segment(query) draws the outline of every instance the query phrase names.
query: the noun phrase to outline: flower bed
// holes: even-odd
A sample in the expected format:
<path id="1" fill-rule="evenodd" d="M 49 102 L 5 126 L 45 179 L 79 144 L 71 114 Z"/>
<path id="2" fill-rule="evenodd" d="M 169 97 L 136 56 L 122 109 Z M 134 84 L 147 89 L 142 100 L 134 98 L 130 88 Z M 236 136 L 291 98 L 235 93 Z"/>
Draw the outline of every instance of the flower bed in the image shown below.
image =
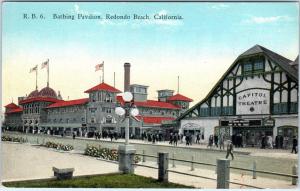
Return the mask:
<path id="1" fill-rule="evenodd" d="M 88 145 L 86 149 L 85 150 L 84 154 L 90 156 L 94 157 L 98 157 L 102 159 L 109 160 L 118 161 L 118 153 L 116 149 L 101 148 L 99 145 L 99 147 L 91 146 Z M 137 163 L 141 161 L 141 158 L 139 156 L 135 156 L 135 163 Z"/>
<path id="2" fill-rule="evenodd" d="M 46 142 L 44 146 L 49 148 L 53 148 L 58 150 L 69 151 L 73 150 L 74 149 L 72 145 L 64 145 L 59 143 L 51 142 Z"/>
<path id="3" fill-rule="evenodd" d="M 23 138 L 21 137 L 13 137 L 5 135 L 4 134 L 1 138 L 2 141 L 17 142 L 22 143 L 27 141 Z"/>

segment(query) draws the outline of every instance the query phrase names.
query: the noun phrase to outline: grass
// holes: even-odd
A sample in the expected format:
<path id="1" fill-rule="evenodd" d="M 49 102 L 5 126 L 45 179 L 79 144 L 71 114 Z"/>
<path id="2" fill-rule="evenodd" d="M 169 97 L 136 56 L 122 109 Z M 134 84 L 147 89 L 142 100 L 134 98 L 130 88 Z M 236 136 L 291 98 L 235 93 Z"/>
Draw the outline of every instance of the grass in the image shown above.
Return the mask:
<path id="1" fill-rule="evenodd" d="M 4 186 L 8 187 L 31 188 L 194 188 L 188 186 L 172 183 L 168 183 L 158 182 L 157 180 L 132 174 L 119 174 L 115 175 L 103 175 L 84 177 L 75 178 L 66 180 L 48 180 L 26 181 L 3 183 Z"/>

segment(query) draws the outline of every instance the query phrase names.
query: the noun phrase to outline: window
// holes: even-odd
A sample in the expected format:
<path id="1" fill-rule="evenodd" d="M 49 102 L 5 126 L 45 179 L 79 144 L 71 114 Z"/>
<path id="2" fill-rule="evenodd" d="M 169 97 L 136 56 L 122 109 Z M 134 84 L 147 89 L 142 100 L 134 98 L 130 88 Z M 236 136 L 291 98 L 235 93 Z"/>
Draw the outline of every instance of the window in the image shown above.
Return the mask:
<path id="1" fill-rule="evenodd" d="M 106 123 L 112 123 L 112 116 L 108 115 L 106 118 Z"/>
<path id="2" fill-rule="evenodd" d="M 273 106 L 273 114 L 280 114 L 287 113 L 287 103 L 274 103 Z"/>
<path id="3" fill-rule="evenodd" d="M 106 113 L 111 113 L 112 112 L 111 108 L 107 108 L 106 111 Z"/>
<path id="4" fill-rule="evenodd" d="M 254 67 L 254 71 L 263 71 L 264 69 L 264 67 L 263 60 L 257 60 L 256 62 L 255 60 Z"/>
<path id="5" fill-rule="evenodd" d="M 290 112 L 293 113 L 297 113 L 298 111 L 298 103 L 296 102 L 291 102 L 290 105 Z"/>
<path id="6" fill-rule="evenodd" d="M 221 113 L 221 108 L 219 107 L 212 107 L 211 110 L 211 116 L 219 116 Z"/>
<path id="7" fill-rule="evenodd" d="M 264 59 L 262 58 L 255 58 L 257 59 L 252 59 L 248 60 L 243 63 L 243 74 L 248 75 L 246 74 L 250 74 L 264 72 Z"/>
<path id="8" fill-rule="evenodd" d="M 223 115 L 233 115 L 233 107 L 229 106 L 225 107 L 223 107 Z"/>
<path id="9" fill-rule="evenodd" d="M 248 63 L 244 63 L 243 68 L 244 75 L 245 74 L 252 73 L 252 63 L 250 62 L 246 62 Z"/>
<path id="10" fill-rule="evenodd" d="M 200 108 L 200 116 L 209 116 L 209 108 Z"/>
<path id="11" fill-rule="evenodd" d="M 96 108 L 89 108 L 89 111 L 92 113 L 96 113 L 94 112 L 98 109 Z"/>

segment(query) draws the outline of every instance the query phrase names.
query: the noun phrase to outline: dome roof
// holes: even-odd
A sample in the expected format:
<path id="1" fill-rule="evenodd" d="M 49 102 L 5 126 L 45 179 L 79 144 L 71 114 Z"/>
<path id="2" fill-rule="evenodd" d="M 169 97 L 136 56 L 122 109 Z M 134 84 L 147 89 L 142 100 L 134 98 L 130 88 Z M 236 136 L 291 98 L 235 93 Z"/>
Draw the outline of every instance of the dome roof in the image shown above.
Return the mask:
<path id="1" fill-rule="evenodd" d="M 39 96 L 42 97 L 49 97 L 56 98 L 57 100 L 57 95 L 55 91 L 51 88 L 49 87 L 44 87 L 46 88 L 41 89 L 39 93 Z"/>
<path id="2" fill-rule="evenodd" d="M 28 96 L 28 98 L 37 97 L 39 94 L 38 90 L 35 90 L 31 92 Z"/>

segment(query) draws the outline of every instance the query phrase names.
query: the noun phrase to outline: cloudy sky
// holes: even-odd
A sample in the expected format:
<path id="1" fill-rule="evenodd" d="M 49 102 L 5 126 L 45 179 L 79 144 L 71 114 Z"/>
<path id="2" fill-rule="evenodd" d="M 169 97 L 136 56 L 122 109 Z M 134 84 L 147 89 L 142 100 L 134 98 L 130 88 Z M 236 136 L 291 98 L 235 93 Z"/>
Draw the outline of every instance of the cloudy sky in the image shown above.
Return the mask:
<path id="1" fill-rule="evenodd" d="M 116 72 L 116 88 L 123 90 L 123 65 L 126 61 L 131 63 L 131 83 L 149 85 L 148 99 L 157 99 L 157 89 L 170 89 L 177 90 L 177 76 L 180 75 L 180 93 L 194 99 L 193 105 L 204 98 L 210 90 L 236 58 L 240 54 L 255 45 L 259 44 L 284 56 L 289 59 L 294 60 L 298 54 L 298 35 L 299 11 L 297 3 L 106 3 L 7 3 L 3 4 L 2 55 L 2 99 L 3 105 L 10 103 L 12 99 L 16 102 L 18 96 L 24 96 L 35 89 L 35 74 L 29 73 L 29 69 L 39 64 L 38 77 L 38 90 L 46 86 L 46 69 L 40 70 L 40 64 L 50 58 L 50 85 L 55 91 L 60 90 L 64 99 L 74 99 L 87 97 L 84 91 L 98 84 L 101 72 L 94 72 L 95 65 L 104 61 L 105 65 L 105 82 L 113 86 L 113 73 Z M 107 20 L 103 19 L 79 20 L 63 20 L 53 19 L 53 14 L 77 15 L 77 14 L 106 16 L 106 14 L 129 15 L 135 14 L 152 16 L 156 14 L 181 15 L 183 20 Z M 45 19 L 24 19 L 24 14 L 42 14 Z"/>

